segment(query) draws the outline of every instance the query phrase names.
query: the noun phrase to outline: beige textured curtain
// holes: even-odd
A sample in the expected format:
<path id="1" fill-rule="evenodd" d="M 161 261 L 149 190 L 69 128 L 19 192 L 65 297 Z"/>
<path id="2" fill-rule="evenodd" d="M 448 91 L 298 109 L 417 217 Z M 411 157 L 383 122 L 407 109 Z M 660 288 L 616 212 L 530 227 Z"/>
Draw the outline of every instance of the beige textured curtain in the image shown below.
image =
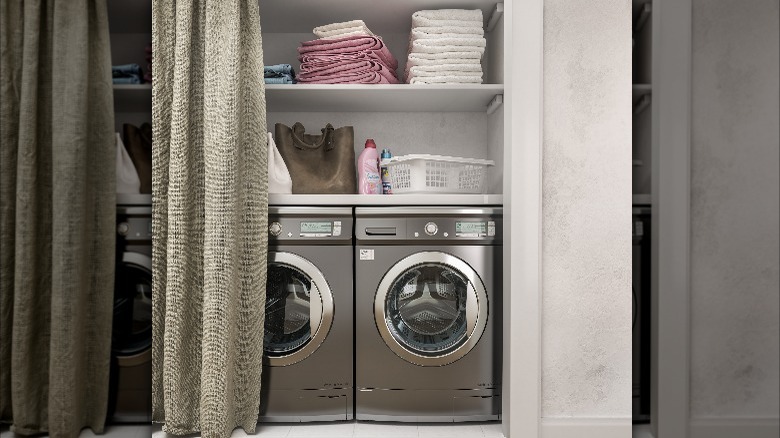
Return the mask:
<path id="1" fill-rule="evenodd" d="M 2 241 L 0 256 L 0 421 L 12 424 L 12 431 L 24 435 L 47 432 L 53 437 L 77 437 L 81 428 L 90 427 L 97 432 L 103 431 L 107 407 L 113 292 L 115 226 L 115 150 L 110 49 L 105 0 L 3 0 L 0 4 L 0 140 L 0 230 Z"/>
<path id="2" fill-rule="evenodd" d="M 267 149 L 263 63 L 258 2 L 243 0 L 154 0 L 153 5 L 154 80 L 153 85 L 153 228 L 154 232 L 153 265 L 153 420 L 165 423 L 164 431 L 175 434 L 200 432 L 203 437 L 227 437 L 236 426 L 253 432 L 258 419 L 262 362 L 267 244 Z"/>

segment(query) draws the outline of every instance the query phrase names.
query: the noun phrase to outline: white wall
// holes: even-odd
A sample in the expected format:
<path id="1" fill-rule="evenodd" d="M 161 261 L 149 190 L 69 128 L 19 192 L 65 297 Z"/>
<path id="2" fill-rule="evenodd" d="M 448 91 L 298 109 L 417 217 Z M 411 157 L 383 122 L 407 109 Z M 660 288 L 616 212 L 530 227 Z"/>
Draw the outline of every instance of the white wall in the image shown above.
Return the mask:
<path id="1" fill-rule="evenodd" d="M 780 242 L 778 238 L 779 162 L 778 110 L 780 89 L 778 0 L 694 0 L 692 31 L 693 57 L 692 73 L 691 206 L 691 373 L 690 413 L 692 418 L 725 417 L 778 417 L 780 374 L 779 330 Z"/>
<path id="2" fill-rule="evenodd" d="M 631 289 L 631 140 L 631 2 L 607 0 L 578 1 L 564 0 L 546 0 L 544 6 L 543 268 L 542 374 L 542 416 L 546 418 L 610 418 L 629 419 L 631 415 L 631 314 L 632 310 Z"/>

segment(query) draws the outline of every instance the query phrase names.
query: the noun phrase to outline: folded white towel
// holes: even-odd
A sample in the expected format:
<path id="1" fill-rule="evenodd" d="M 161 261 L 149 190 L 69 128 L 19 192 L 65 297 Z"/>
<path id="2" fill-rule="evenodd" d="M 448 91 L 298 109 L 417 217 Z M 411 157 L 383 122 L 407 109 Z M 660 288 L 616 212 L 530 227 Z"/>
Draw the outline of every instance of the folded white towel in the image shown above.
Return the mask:
<path id="1" fill-rule="evenodd" d="M 362 35 L 363 36 L 373 36 L 373 35 L 359 28 L 348 28 L 353 30 L 343 32 L 339 31 L 335 31 L 327 33 L 328 34 L 323 33 L 318 37 L 321 39 L 331 39 L 342 38 L 348 36 Z"/>
<path id="2" fill-rule="evenodd" d="M 480 21 L 447 20 L 445 19 L 430 19 L 422 17 L 412 17 L 412 28 L 427 27 L 444 27 L 449 26 L 462 27 L 466 27 L 470 28 L 474 27 L 483 28 L 483 23 Z"/>
<path id="3" fill-rule="evenodd" d="M 407 81 L 413 78 L 421 78 L 450 76 L 463 77 L 478 77 L 482 78 L 483 76 L 482 71 L 476 72 L 448 71 L 422 71 L 424 72 L 416 71 L 410 71 L 406 76 Z"/>
<path id="4" fill-rule="evenodd" d="M 444 34 L 463 34 L 484 36 L 484 30 L 482 26 L 421 26 L 419 27 L 413 27 L 411 31 L 416 31 L 420 33 L 435 35 Z"/>
<path id="5" fill-rule="evenodd" d="M 484 37 L 473 36 L 472 38 L 468 38 L 464 37 L 460 38 L 438 38 L 416 39 L 412 37 L 411 41 L 412 47 L 416 44 L 434 47 L 441 46 L 454 46 L 474 48 L 480 48 L 483 52 L 486 45 L 486 41 Z"/>
<path id="6" fill-rule="evenodd" d="M 436 76 L 434 77 L 415 77 L 407 82 L 411 84 L 482 84 L 482 76 Z"/>
<path id="7" fill-rule="evenodd" d="M 482 64 L 479 59 L 467 58 L 458 58 L 454 59 L 406 59 L 406 69 L 408 72 L 411 67 L 431 67 L 439 65 L 444 61 L 450 65 L 467 66 L 471 68 L 477 68 L 482 69 Z"/>
<path id="8" fill-rule="evenodd" d="M 484 43 L 485 39 L 484 36 L 473 34 L 459 34 L 455 33 L 435 34 L 420 32 L 413 29 L 410 35 L 410 41 L 421 40 L 456 40 L 460 41 L 464 40 L 468 43 L 480 40 Z M 455 46 L 460 44 L 451 44 Z"/>
<path id="9" fill-rule="evenodd" d="M 313 29 L 313 33 L 317 36 L 321 38 L 328 36 L 332 36 L 339 33 L 352 32 L 360 30 L 369 35 L 374 35 L 367 27 L 365 23 L 361 20 L 352 20 L 345 22 L 335 23 L 317 27 Z"/>
<path id="10" fill-rule="evenodd" d="M 457 65 L 458 67 L 477 68 L 481 68 L 481 62 L 479 58 L 449 58 L 449 57 L 441 59 L 423 59 L 416 57 L 413 58 L 410 56 L 407 61 L 406 68 L 407 70 L 412 67 L 419 66 L 432 67 L 442 65 Z"/>
<path id="11" fill-rule="evenodd" d="M 428 41 L 436 41 L 434 40 L 419 40 L 411 42 L 409 49 L 408 54 L 431 53 L 464 52 L 462 51 L 477 52 L 480 54 L 480 59 L 485 50 L 485 46 L 478 46 L 474 45 L 470 46 L 464 45 L 457 45 L 429 44 Z M 456 55 L 450 55 L 454 57 Z M 445 57 L 441 59 L 447 59 Z"/>
<path id="12" fill-rule="evenodd" d="M 439 64 L 437 65 L 415 65 L 406 67 L 406 71 L 414 76 L 414 75 L 419 74 L 425 76 L 432 76 L 424 73 L 434 73 L 442 71 L 449 71 L 475 73 L 482 74 L 482 66 L 478 64 Z"/>
<path id="13" fill-rule="evenodd" d="M 480 9 L 471 10 L 459 9 L 441 9 L 439 10 L 422 10 L 414 13 L 412 17 L 424 18 L 436 20 L 450 20 L 473 21 L 483 22 L 483 15 Z"/>
<path id="14" fill-rule="evenodd" d="M 469 59 L 478 63 L 482 56 L 482 54 L 476 50 L 470 51 L 466 50 L 469 48 L 462 48 L 463 51 L 449 52 L 438 52 L 428 53 L 414 52 L 408 54 L 408 60 L 411 61 L 432 60 L 439 63 L 448 62 L 452 60 Z"/>

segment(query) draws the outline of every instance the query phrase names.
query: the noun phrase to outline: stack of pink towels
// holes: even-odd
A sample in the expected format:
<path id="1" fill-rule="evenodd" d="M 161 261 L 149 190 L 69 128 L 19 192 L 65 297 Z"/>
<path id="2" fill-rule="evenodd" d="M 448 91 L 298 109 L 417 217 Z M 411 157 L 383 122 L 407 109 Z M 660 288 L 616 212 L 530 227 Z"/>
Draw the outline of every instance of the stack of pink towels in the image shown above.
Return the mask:
<path id="1" fill-rule="evenodd" d="M 398 62 L 385 45 L 381 38 L 371 35 L 354 35 L 332 38 L 324 38 L 303 42 L 298 49 L 301 64 L 298 79 L 298 83 L 327 84 L 396 84 L 400 83 L 396 73 Z"/>

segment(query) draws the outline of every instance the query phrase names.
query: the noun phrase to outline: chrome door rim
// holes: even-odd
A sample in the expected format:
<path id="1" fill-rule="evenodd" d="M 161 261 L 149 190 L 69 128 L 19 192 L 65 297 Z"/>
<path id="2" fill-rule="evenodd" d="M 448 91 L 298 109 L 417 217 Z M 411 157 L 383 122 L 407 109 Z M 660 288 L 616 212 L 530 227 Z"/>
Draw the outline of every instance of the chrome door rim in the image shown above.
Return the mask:
<path id="1" fill-rule="evenodd" d="M 118 365 L 122 367 L 130 367 L 142 364 L 151 360 L 151 354 L 153 341 L 150 336 L 148 343 L 144 343 L 144 347 L 130 354 L 126 354 L 112 351 L 112 353 L 117 359 Z M 121 261 L 123 265 L 136 268 L 149 274 L 150 278 L 152 277 L 152 258 L 145 254 L 134 252 L 124 252 L 121 257 Z"/>
<path id="2" fill-rule="evenodd" d="M 488 307 L 488 302 L 486 290 L 480 278 L 473 268 L 461 259 L 447 253 L 431 251 L 425 251 L 416 253 L 406 257 L 395 264 L 386 272 L 379 285 L 376 294 L 374 304 L 374 313 L 376 326 L 386 345 L 399 357 L 411 363 L 422 366 L 443 366 L 454 362 L 468 354 L 479 341 L 487 325 Z M 385 301 L 392 285 L 401 274 L 414 267 L 425 263 L 437 263 L 451 267 L 467 278 L 470 286 L 467 293 L 466 308 L 466 315 L 467 325 L 466 334 L 467 340 L 456 349 L 440 356 L 424 356 L 411 351 L 394 338 L 387 325 L 385 317 Z"/>
<path id="3" fill-rule="evenodd" d="M 317 329 L 311 331 L 315 334 L 301 347 L 292 353 L 281 356 L 265 356 L 268 366 L 288 366 L 304 360 L 316 351 L 326 339 L 332 324 L 334 313 L 334 303 L 331 290 L 323 274 L 314 264 L 299 255 L 287 252 L 268 252 L 268 265 L 273 263 L 287 265 L 299 270 L 306 275 L 310 277 L 313 284 L 313 289 L 320 300 L 311 300 L 310 318 L 313 312 L 319 313 Z M 314 317 L 309 322 L 313 326 Z"/>

